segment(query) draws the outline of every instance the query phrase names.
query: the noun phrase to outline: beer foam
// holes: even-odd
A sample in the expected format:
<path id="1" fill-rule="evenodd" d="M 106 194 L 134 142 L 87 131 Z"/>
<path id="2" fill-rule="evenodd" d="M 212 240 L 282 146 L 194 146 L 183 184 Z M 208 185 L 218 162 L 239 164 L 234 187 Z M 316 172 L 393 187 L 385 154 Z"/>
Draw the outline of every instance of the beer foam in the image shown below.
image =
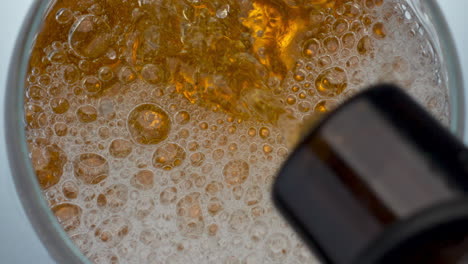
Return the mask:
<path id="1" fill-rule="evenodd" d="M 269 85 L 285 113 L 274 123 L 238 117 L 220 109 L 191 102 L 184 93 L 177 92 L 177 87 L 161 85 L 158 65 L 148 63 L 142 67 L 122 66 L 115 72 L 115 65 L 93 68 L 96 60 L 114 61 L 117 51 L 107 45 L 112 29 L 103 17 L 102 5 L 86 0 L 89 6 L 87 10 L 76 11 L 62 6 L 56 14 L 57 23 L 86 32 L 96 32 L 92 48 L 80 42 L 53 42 L 44 49 L 44 60 L 50 61 L 45 68 L 32 67 L 27 81 L 26 108 L 27 137 L 32 160 L 46 199 L 61 224 L 81 251 L 95 263 L 319 263 L 274 208 L 270 198 L 270 189 L 276 173 L 299 138 L 298 132 L 306 121 L 331 110 L 367 86 L 384 81 L 398 83 L 446 126 L 450 119 L 448 93 L 439 55 L 435 50 L 426 31 L 417 20 L 410 7 L 400 0 L 353 2 L 339 10 L 316 14 L 315 19 L 328 20 L 325 38 L 309 38 L 303 54 L 280 82 L 273 77 Z M 230 6 L 222 4 L 215 16 L 221 20 L 229 16 Z M 109 94 L 100 94 L 107 81 L 116 79 L 108 88 Z M 73 53 L 74 61 L 64 60 L 67 53 Z M 140 7 L 152 1 L 138 1 Z M 187 1 L 201 6 L 203 1 Z M 134 13 L 141 11 L 136 4 Z"/>

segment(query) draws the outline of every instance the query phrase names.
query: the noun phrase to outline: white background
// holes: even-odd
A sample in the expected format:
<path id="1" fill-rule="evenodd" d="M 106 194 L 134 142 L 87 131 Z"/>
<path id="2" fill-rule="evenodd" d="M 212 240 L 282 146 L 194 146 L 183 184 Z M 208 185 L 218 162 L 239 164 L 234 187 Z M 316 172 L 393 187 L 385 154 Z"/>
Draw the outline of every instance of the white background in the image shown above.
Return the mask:
<path id="1" fill-rule="evenodd" d="M 8 264 L 23 263 L 33 263 L 37 264 L 46 263 L 52 263 L 46 252 L 36 236 L 27 220 L 16 195 L 7 161 L 4 134 L 4 130 L 0 129 L 0 262 Z M 2 0 L 0 7 L 0 128 L 4 124 L 3 118 L 5 109 L 3 107 L 5 88 L 5 84 L 7 77 L 9 61 L 20 26 L 29 6 L 34 0 Z M 445 14 L 456 41 L 457 47 L 462 64 L 465 80 L 468 80 L 468 22 L 466 22 L 466 13 L 468 9 L 468 0 L 438 0 Z M 464 138 L 468 138 L 468 132 Z M 464 102 L 468 102 L 466 98 Z"/>

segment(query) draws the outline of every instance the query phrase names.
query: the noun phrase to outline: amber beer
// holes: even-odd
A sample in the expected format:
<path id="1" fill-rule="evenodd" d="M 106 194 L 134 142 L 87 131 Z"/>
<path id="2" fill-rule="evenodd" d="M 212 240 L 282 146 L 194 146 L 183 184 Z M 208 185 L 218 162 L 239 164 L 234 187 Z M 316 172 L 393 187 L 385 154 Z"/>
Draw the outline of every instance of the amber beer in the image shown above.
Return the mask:
<path id="1" fill-rule="evenodd" d="M 427 34 L 408 5 L 402 0 L 142 0 L 64 0 L 51 3 L 31 53 L 25 92 L 25 127 L 31 160 L 44 195 L 52 211 L 77 246 L 93 263 L 221 263 L 311 263 L 315 259 L 273 208 L 269 192 L 275 173 L 299 138 L 304 125 L 318 118 L 369 84 L 382 80 L 395 82 L 403 86 L 446 125 L 449 119 L 447 87 L 443 76 L 426 73 L 440 72 L 440 62 Z"/>

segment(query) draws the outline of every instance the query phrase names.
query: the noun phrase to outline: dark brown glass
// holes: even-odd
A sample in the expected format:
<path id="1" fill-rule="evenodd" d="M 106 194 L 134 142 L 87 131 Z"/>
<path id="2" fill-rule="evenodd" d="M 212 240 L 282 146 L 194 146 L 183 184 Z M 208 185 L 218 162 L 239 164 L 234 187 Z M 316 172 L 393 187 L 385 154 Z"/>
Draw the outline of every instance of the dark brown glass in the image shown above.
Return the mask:
<path id="1" fill-rule="evenodd" d="M 468 244 L 464 241 L 468 233 L 468 202 L 466 195 L 468 189 L 467 152 L 463 145 L 416 103 L 399 89 L 389 85 L 383 85 L 368 90 L 353 99 L 330 115 L 315 128 L 291 156 L 281 171 L 274 186 L 273 194 L 276 204 L 324 262 L 338 264 L 359 263 L 457 263 L 468 250 Z"/>

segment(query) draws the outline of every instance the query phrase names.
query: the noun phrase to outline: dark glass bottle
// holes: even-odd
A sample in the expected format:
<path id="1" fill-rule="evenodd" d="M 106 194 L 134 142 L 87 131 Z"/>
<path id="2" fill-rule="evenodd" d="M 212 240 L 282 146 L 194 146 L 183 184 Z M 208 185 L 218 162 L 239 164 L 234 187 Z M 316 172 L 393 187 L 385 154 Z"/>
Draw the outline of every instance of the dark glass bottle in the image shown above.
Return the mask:
<path id="1" fill-rule="evenodd" d="M 281 170 L 273 188 L 273 196 L 275 203 L 311 247 L 325 263 L 341 264 L 402 263 L 454 264 L 459 262 L 468 251 L 468 152 L 462 144 L 400 89 L 390 85 L 382 85 L 367 90 L 346 103 L 318 124 L 297 148 Z"/>

